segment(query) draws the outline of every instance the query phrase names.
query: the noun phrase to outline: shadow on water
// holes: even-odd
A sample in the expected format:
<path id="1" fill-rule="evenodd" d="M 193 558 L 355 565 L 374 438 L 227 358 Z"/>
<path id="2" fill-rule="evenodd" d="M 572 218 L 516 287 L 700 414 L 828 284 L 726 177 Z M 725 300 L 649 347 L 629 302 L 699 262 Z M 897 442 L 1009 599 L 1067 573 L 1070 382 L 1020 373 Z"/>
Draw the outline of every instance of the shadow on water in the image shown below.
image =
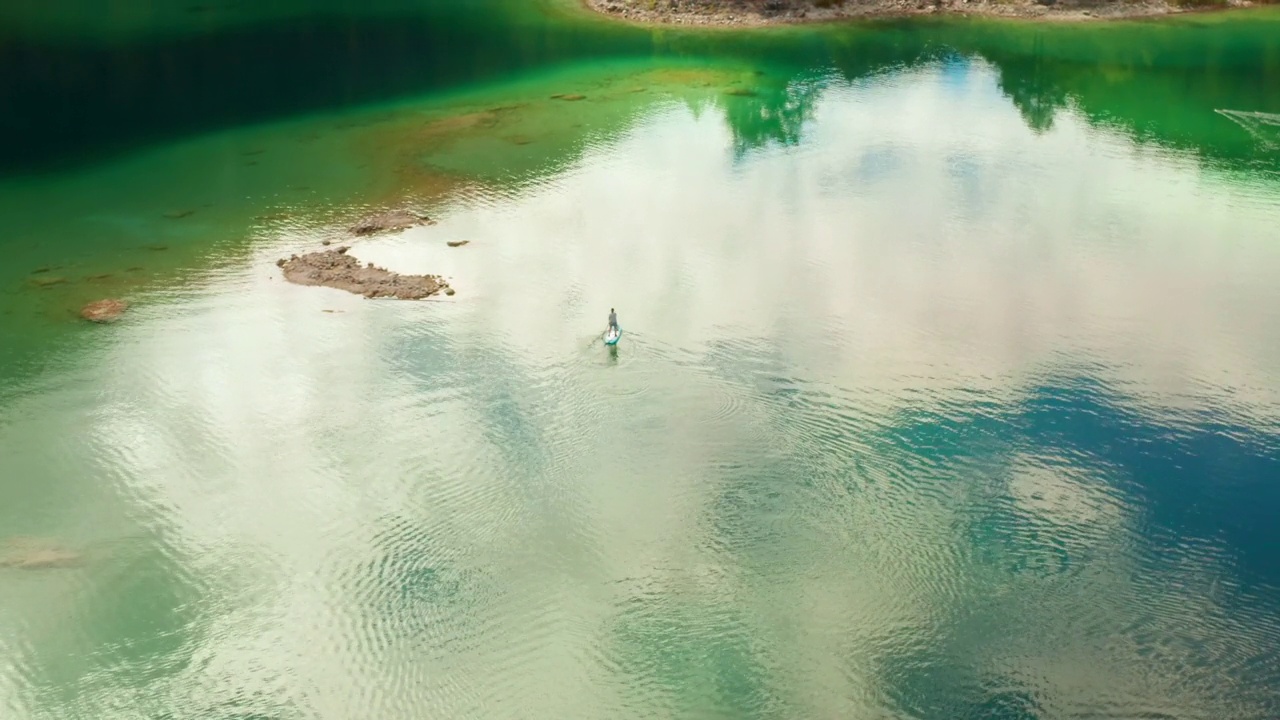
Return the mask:
<path id="1" fill-rule="evenodd" d="M 643 53 L 650 47 L 646 36 L 635 32 L 590 33 L 574 25 L 516 23 L 503 16 L 445 2 L 414 16 L 371 18 L 314 17 L 260 24 L 183 37 L 163 37 L 113 42 L 70 42 L 0 36 L 0 133 L 3 137 L 22 139 L 0 143 L 0 173 L 59 167 L 192 133 L 323 109 L 331 109 L 459 86 L 592 55 Z"/>

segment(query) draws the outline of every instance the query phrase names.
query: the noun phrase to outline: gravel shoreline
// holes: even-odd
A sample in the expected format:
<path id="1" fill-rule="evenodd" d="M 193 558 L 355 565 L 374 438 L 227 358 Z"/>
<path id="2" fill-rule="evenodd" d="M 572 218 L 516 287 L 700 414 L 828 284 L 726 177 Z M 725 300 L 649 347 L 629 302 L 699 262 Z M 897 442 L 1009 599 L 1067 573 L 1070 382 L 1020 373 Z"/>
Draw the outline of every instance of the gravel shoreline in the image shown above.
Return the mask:
<path id="1" fill-rule="evenodd" d="M 1077 0 L 876 0 L 696 0 L 583 0 L 586 6 L 594 11 L 639 23 L 708 26 L 755 26 L 832 21 L 845 19 L 940 15 L 966 15 L 1068 21 L 1148 17 L 1199 11 L 1162 0 L 1096 0 L 1089 2 Z M 1251 0 L 1228 0 L 1222 8 L 1252 7 Z"/>

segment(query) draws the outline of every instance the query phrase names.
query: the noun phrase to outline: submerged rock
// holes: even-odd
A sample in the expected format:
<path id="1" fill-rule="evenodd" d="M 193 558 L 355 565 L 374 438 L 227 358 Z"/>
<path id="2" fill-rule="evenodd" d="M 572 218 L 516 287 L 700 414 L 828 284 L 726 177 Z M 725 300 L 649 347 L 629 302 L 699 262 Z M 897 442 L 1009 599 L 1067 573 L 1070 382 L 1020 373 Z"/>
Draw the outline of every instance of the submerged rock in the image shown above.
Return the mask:
<path id="1" fill-rule="evenodd" d="M 181 219 L 189 216 L 195 213 L 195 209 L 182 209 L 180 210 L 176 210 L 164 213 L 164 217 L 171 219 Z"/>
<path id="2" fill-rule="evenodd" d="M 469 244 L 470 240 L 459 240 L 457 241 L 447 241 L 447 246 L 452 247 L 460 247 Z"/>
<path id="3" fill-rule="evenodd" d="M 435 221 L 426 216 L 406 210 L 389 210 L 375 213 L 367 216 L 358 221 L 351 229 L 352 233 L 359 236 L 370 235 L 385 232 L 396 232 L 416 226 L 435 224 Z"/>
<path id="4" fill-rule="evenodd" d="M 345 246 L 336 249 L 291 256 L 288 260 L 280 259 L 276 264 L 283 269 L 285 279 L 296 284 L 331 287 L 363 295 L 367 298 L 388 297 L 411 300 L 426 298 L 448 289 L 447 284 L 441 277 L 430 275 L 404 275 L 378 267 L 371 262 L 364 266 L 355 258 L 346 254 L 349 248 Z"/>
<path id="5" fill-rule="evenodd" d="M 128 309 L 127 301 L 116 299 L 104 299 L 88 303 L 81 311 L 81 317 L 92 322 L 106 323 L 115 321 Z"/>

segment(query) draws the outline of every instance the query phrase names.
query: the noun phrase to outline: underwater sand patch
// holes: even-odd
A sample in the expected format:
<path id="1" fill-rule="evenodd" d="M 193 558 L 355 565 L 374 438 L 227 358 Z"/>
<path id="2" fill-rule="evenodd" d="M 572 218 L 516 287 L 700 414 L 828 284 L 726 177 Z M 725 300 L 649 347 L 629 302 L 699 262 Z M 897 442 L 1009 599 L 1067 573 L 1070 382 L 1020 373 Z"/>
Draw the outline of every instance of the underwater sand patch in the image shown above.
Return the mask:
<path id="1" fill-rule="evenodd" d="M 479 181 L 454 173 L 446 172 L 422 163 L 414 152 L 403 152 L 386 179 L 386 187 L 381 197 L 377 198 L 375 204 L 387 207 L 430 206 L 442 203 L 457 195 L 482 191 L 485 187 Z"/>
<path id="2" fill-rule="evenodd" d="M 472 129 L 488 129 L 497 125 L 500 120 L 500 111 L 481 111 L 437 119 L 430 122 L 421 128 L 421 135 L 431 137 Z"/>
<path id="3" fill-rule="evenodd" d="M 423 206 L 445 201 L 459 193 L 477 189 L 478 183 L 470 177 L 432 167 L 425 159 L 458 141 L 491 134 L 501 123 L 504 111 L 473 112 L 437 118 L 424 125 L 420 115 L 398 118 L 394 121 L 362 130 L 352 138 L 353 154 L 367 159 L 374 185 L 367 194 L 376 206 Z"/>
<path id="4" fill-rule="evenodd" d="M 649 71 L 641 75 L 650 85 L 657 84 L 666 84 L 704 87 L 714 83 L 723 83 L 728 77 L 728 73 L 721 70 L 699 69 L 668 68 Z"/>
<path id="5" fill-rule="evenodd" d="M 51 541 L 34 538 L 13 538 L 8 540 L 0 551 L 0 568 L 10 568 L 27 570 L 50 569 L 76 567 L 84 563 L 82 554 L 65 548 Z"/>
<path id="6" fill-rule="evenodd" d="M 386 156 L 387 152 L 400 153 L 411 151 L 421 154 L 444 148 L 456 141 L 492 133 L 495 129 L 505 125 L 525 104 L 521 103 L 493 107 L 487 110 L 460 113 L 431 119 L 424 124 L 420 116 L 407 117 L 369 129 L 362 134 L 360 143 L 371 150 L 360 155 Z"/>

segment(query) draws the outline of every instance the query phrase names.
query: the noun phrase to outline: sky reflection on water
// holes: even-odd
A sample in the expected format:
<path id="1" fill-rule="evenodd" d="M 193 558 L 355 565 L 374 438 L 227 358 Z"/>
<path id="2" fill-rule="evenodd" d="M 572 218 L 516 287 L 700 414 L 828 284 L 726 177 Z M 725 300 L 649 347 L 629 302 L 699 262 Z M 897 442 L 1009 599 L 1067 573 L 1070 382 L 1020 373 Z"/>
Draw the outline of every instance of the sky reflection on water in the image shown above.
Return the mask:
<path id="1" fill-rule="evenodd" d="M 245 259 L 92 340 L 50 391 L 20 396 L 0 410 L 0 458 L 28 484 L 6 488 L 0 526 L 111 548 L 75 574 L 26 574 L 11 585 L 0 612 L 8 666 L 0 666 L 0 706 L 28 718 L 103 712 L 242 717 L 532 717 L 1273 717 L 1280 707 L 1280 579 L 1274 511 L 1280 504 L 1279 188 L 1265 177 L 1241 180 L 1184 151 L 1143 144 L 1067 109 L 1036 129 L 1001 92 L 996 68 L 973 62 L 926 65 L 850 82 L 820 74 L 791 87 L 808 105 L 753 136 L 760 95 L 720 96 L 716 105 L 657 102 L 622 132 L 590 136 L 568 164 L 441 210 L 437 225 L 355 245 L 353 255 L 405 272 L 443 272 L 460 291 L 453 303 L 402 304 L 280 283 L 273 261 L 317 238 L 263 230 Z M 626 334 L 615 357 L 592 341 L 615 306 Z M 423 164 L 465 162 L 471 139 L 422 158 Z"/>

